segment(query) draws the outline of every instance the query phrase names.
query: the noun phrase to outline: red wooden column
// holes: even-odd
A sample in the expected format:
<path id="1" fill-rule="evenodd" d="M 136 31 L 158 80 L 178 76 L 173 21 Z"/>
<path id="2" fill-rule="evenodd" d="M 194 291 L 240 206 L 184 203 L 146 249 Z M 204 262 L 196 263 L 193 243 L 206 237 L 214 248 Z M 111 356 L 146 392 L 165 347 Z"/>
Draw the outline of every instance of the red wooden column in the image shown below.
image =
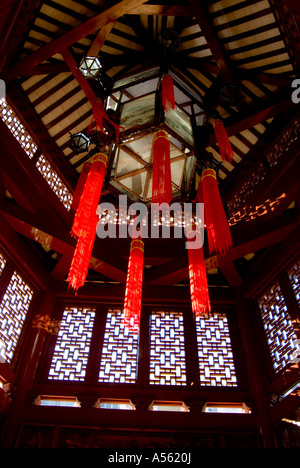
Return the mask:
<path id="1" fill-rule="evenodd" d="M 256 415 L 258 428 L 265 448 L 277 448 L 275 438 L 272 429 L 270 414 L 270 410 L 268 406 L 266 395 L 266 372 L 264 372 L 264 356 L 258 353 L 257 338 L 254 334 L 253 329 L 253 322 L 251 319 L 255 312 L 248 301 L 247 303 L 238 289 L 237 292 L 237 302 L 236 307 L 240 333 L 245 357 L 245 363 L 247 370 L 251 393 L 255 404 L 253 411 Z"/>
<path id="2" fill-rule="evenodd" d="M 30 394 L 45 339 L 47 335 L 51 330 L 51 317 L 54 307 L 56 296 L 52 290 L 42 292 L 35 306 L 35 313 L 28 330 L 28 337 L 25 341 L 21 354 L 20 360 L 17 366 L 15 386 L 16 390 L 12 402 L 10 413 L 4 427 L 2 448 L 13 448 L 19 424 L 21 423 L 25 407 L 30 401 Z"/>

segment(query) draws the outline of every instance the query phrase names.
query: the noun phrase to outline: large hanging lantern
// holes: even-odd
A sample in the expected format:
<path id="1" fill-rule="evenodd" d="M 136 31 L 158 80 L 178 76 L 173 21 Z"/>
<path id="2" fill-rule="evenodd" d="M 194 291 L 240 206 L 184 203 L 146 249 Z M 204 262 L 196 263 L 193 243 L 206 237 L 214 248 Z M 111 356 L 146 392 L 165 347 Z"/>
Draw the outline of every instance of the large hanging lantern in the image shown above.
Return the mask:
<path id="1" fill-rule="evenodd" d="M 153 157 L 152 191 L 152 203 L 170 203 L 172 199 L 171 165 L 170 158 L 170 145 L 167 132 L 160 130 L 154 134 L 152 149 Z"/>
<path id="2" fill-rule="evenodd" d="M 99 221 L 99 217 L 95 215 L 90 221 L 89 229 L 84 236 L 80 236 L 77 241 L 77 243 L 73 257 L 67 280 L 70 288 L 74 290 L 77 294 L 78 289 L 84 285 L 88 271 L 92 252 L 95 240 L 98 221 Z"/>
<path id="3" fill-rule="evenodd" d="M 91 222 L 96 214 L 96 212 L 99 202 L 106 170 L 108 158 L 104 153 L 98 153 L 91 159 L 91 164 L 82 193 L 77 210 L 75 214 L 74 220 L 71 233 L 74 237 L 84 237 L 89 231 Z"/>
<path id="4" fill-rule="evenodd" d="M 142 297 L 143 274 L 144 260 L 144 242 L 140 239 L 133 239 L 131 242 L 126 285 L 124 307 L 124 325 L 137 334 L 139 331 Z"/>
<path id="5" fill-rule="evenodd" d="M 221 119 L 216 119 L 213 124 L 214 130 L 218 144 L 222 160 L 225 161 L 232 162 L 234 155 L 234 153 L 230 142 L 228 136 L 227 132 L 223 123 Z"/>
<path id="6" fill-rule="evenodd" d="M 204 315 L 210 315 L 211 311 L 211 306 L 210 302 L 207 278 L 203 249 L 203 247 L 198 248 L 188 248 L 189 270 L 189 276 L 191 300 L 192 309 L 194 318 Z M 197 235 L 200 235 L 200 230 L 199 226 L 194 225 L 190 227 L 192 232 L 198 230 Z M 192 242 L 192 238 L 189 233 L 188 238 L 188 242 Z"/>
<path id="7" fill-rule="evenodd" d="M 173 79 L 171 75 L 169 74 L 164 74 L 162 78 L 161 86 L 162 94 L 162 102 L 165 112 L 169 112 L 170 110 L 174 110 L 175 106 L 174 88 Z"/>
<path id="8" fill-rule="evenodd" d="M 225 254 L 232 246 L 232 239 L 230 230 L 221 198 L 216 176 L 216 172 L 212 169 L 208 168 L 202 172 L 202 184 L 198 188 L 198 203 L 204 203 L 204 216 L 206 228 L 209 250 L 210 254 Z"/>

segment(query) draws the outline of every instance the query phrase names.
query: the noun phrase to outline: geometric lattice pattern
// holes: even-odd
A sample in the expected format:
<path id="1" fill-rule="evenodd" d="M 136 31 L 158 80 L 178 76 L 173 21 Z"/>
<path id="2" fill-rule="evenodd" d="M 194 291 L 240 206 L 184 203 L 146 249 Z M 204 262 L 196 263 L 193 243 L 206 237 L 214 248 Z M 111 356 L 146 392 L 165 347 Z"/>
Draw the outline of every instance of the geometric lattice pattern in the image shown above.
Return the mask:
<path id="1" fill-rule="evenodd" d="M 151 314 L 150 325 L 150 384 L 159 385 L 186 385 L 186 373 L 185 350 L 184 331 L 183 314 L 179 312 L 156 311 Z"/>
<path id="2" fill-rule="evenodd" d="M 0 99 L 0 116 L 3 121 L 7 126 L 16 139 L 20 144 L 30 159 L 33 157 L 37 149 L 36 145 L 28 133 L 11 108 L 4 99 Z"/>
<path id="3" fill-rule="evenodd" d="M 21 277 L 17 272 L 14 272 L 2 300 L 0 307 L 0 355 L 7 363 L 11 363 L 23 326 L 33 295 L 33 291 Z"/>
<path id="4" fill-rule="evenodd" d="M 275 282 L 276 283 L 259 298 L 258 302 L 262 318 L 264 328 L 271 356 L 274 369 L 277 372 L 283 369 L 293 360 L 297 346 L 297 337 L 295 333 L 294 328 L 283 297 L 279 283 Z"/>
<path id="5" fill-rule="evenodd" d="M 67 307 L 64 311 L 51 363 L 48 379 L 52 380 L 75 381 L 84 381 L 85 377 L 89 354 L 95 315 L 95 309 L 91 308 L 77 307 Z"/>
<path id="6" fill-rule="evenodd" d="M 288 273 L 290 281 L 294 291 L 299 307 L 300 305 L 300 260 L 298 260 L 288 269 Z"/>
<path id="7" fill-rule="evenodd" d="M 0 276 L 4 268 L 6 263 L 6 259 L 1 253 L 0 251 Z"/>
<path id="8" fill-rule="evenodd" d="M 32 159 L 38 149 L 37 146 L 14 112 L 8 104 L 5 99 L 0 99 L 0 117 L 7 126 L 10 131 L 19 143 L 29 158 Z M 41 155 L 36 163 L 36 166 L 60 200 L 63 203 L 67 210 L 70 210 L 72 202 L 72 195 L 67 188 L 57 173 L 43 155 Z"/>
<path id="9" fill-rule="evenodd" d="M 211 318 L 199 317 L 196 318 L 197 341 L 198 345 L 198 353 L 200 377 L 200 386 L 233 387 L 237 386 L 237 380 L 236 376 L 227 318 L 225 314 L 214 314 Z"/>
<path id="10" fill-rule="evenodd" d="M 72 196 L 71 194 L 56 172 L 49 163 L 42 154 L 37 161 L 36 166 L 55 194 L 56 194 L 67 210 L 70 210 L 72 203 Z"/>
<path id="11" fill-rule="evenodd" d="M 137 334 L 132 332 L 129 328 L 124 326 L 124 317 L 122 311 L 118 310 L 108 310 L 102 350 L 99 374 L 99 382 L 114 383 L 124 383 L 128 384 L 135 383 L 137 375 L 137 368 L 138 354 L 139 338 Z"/>

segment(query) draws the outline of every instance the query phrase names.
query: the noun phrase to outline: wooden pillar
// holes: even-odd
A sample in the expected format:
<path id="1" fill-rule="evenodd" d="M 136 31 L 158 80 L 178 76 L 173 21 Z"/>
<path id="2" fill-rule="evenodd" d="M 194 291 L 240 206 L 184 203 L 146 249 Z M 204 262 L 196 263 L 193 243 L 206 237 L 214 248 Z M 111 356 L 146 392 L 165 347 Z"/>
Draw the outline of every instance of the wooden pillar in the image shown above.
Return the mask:
<path id="1" fill-rule="evenodd" d="M 254 413 L 256 413 L 258 428 L 263 442 L 264 448 L 277 448 L 275 438 L 273 434 L 268 404 L 266 396 L 266 372 L 264 372 L 264 356 L 259 355 L 258 343 L 257 336 L 254 335 L 253 321 L 250 319 L 254 312 L 248 301 L 246 302 L 239 291 L 237 291 L 237 315 L 241 337 L 245 358 L 245 364 L 247 368 L 250 385 L 250 390 L 255 403 Z"/>
<path id="2" fill-rule="evenodd" d="M 151 307 L 143 306 L 142 308 L 140 326 L 140 340 L 139 347 L 138 366 L 137 383 L 137 387 L 144 387 L 149 385 L 150 359 L 150 327 L 149 327 L 151 312 Z"/>
<path id="3" fill-rule="evenodd" d="M 187 384 L 191 390 L 192 389 L 199 388 L 200 384 L 199 362 L 198 355 L 197 333 L 195 320 L 192 312 L 191 308 L 184 311 L 185 335 L 185 340 L 186 362 L 187 380 Z"/>
<path id="4" fill-rule="evenodd" d="M 14 448 L 14 444 L 17 433 L 18 427 L 22 420 L 22 416 L 25 405 L 29 403 L 29 398 L 32 386 L 41 354 L 45 338 L 50 330 L 51 323 L 50 319 L 54 308 L 55 298 L 55 292 L 51 291 L 42 292 L 38 301 L 37 301 L 35 314 L 28 330 L 28 337 L 24 344 L 20 360 L 17 367 L 15 386 L 15 390 L 12 402 L 11 411 L 6 422 L 3 433 L 3 437 L 2 448 Z"/>

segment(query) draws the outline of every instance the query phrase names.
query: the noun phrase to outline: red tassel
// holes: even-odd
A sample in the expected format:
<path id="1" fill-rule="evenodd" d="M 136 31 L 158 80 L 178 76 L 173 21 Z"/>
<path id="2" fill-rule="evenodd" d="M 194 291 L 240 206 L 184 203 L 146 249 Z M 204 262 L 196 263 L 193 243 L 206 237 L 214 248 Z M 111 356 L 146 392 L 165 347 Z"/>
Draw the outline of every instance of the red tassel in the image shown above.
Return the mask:
<path id="1" fill-rule="evenodd" d="M 153 150 L 153 169 L 152 192 L 152 203 L 170 203 L 172 199 L 171 165 L 170 160 L 170 146 L 167 132 L 163 131 L 159 131 L 154 134 L 152 152 Z"/>
<path id="2" fill-rule="evenodd" d="M 220 254 L 224 255 L 232 246 L 232 238 L 228 222 L 225 214 L 224 207 L 222 202 L 216 177 L 216 172 L 212 169 L 205 169 L 202 174 L 202 190 L 204 206 L 204 216 L 207 234 L 209 250 L 210 254 Z"/>
<path id="3" fill-rule="evenodd" d="M 142 240 L 138 239 L 133 239 L 131 243 L 126 284 L 124 307 L 124 325 L 136 333 L 140 332 L 139 331 L 141 310 L 143 277 L 144 257 L 144 244 Z"/>
<path id="4" fill-rule="evenodd" d="M 89 229 L 85 236 L 79 237 L 75 250 L 67 280 L 69 284 L 69 288 L 71 288 L 77 293 L 78 289 L 84 285 L 88 271 L 92 252 L 95 240 L 97 226 L 99 219 L 95 214 L 94 217 L 90 224 Z"/>
<path id="5" fill-rule="evenodd" d="M 234 155 L 234 153 L 225 128 L 223 123 L 220 119 L 216 119 L 213 124 L 214 129 L 216 137 L 218 143 L 221 156 L 223 161 L 227 161 L 231 163 L 233 159 Z"/>
<path id="6" fill-rule="evenodd" d="M 162 78 L 162 102 L 165 112 L 169 112 L 170 110 L 174 110 L 175 106 L 174 87 L 172 76 L 169 74 L 165 74 Z"/>
<path id="7" fill-rule="evenodd" d="M 71 209 L 75 212 L 78 207 L 78 206 L 87 177 L 91 164 L 90 162 L 86 162 L 82 168 L 77 185 L 73 196 L 72 205 Z"/>
<path id="8" fill-rule="evenodd" d="M 188 248 L 189 268 L 190 291 L 191 297 L 191 302 L 193 314 L 194 318 L 205 314 L 210 315 L 211 311 L 211 306 L 210 302 L 207 278 L 203 249 L 202 247 L 197 249 Z M 193 226 L 196 228 L 191 230 L 197 230 L 200 236 L 200 230 L 199 226 Z M 188 236 L 188 243 L 193 239 Z"/>
<path id="9" fill-rule="evenodd" d="M 92 159 L 90 168 L 79 203 L 74 219 L 71 234 L 76 237 L 84 237 L 89 231 L 91 223 L 96 213 L 100 198 L 107 164 L 107 156 L 102 153 L 97 153 Z"/>

